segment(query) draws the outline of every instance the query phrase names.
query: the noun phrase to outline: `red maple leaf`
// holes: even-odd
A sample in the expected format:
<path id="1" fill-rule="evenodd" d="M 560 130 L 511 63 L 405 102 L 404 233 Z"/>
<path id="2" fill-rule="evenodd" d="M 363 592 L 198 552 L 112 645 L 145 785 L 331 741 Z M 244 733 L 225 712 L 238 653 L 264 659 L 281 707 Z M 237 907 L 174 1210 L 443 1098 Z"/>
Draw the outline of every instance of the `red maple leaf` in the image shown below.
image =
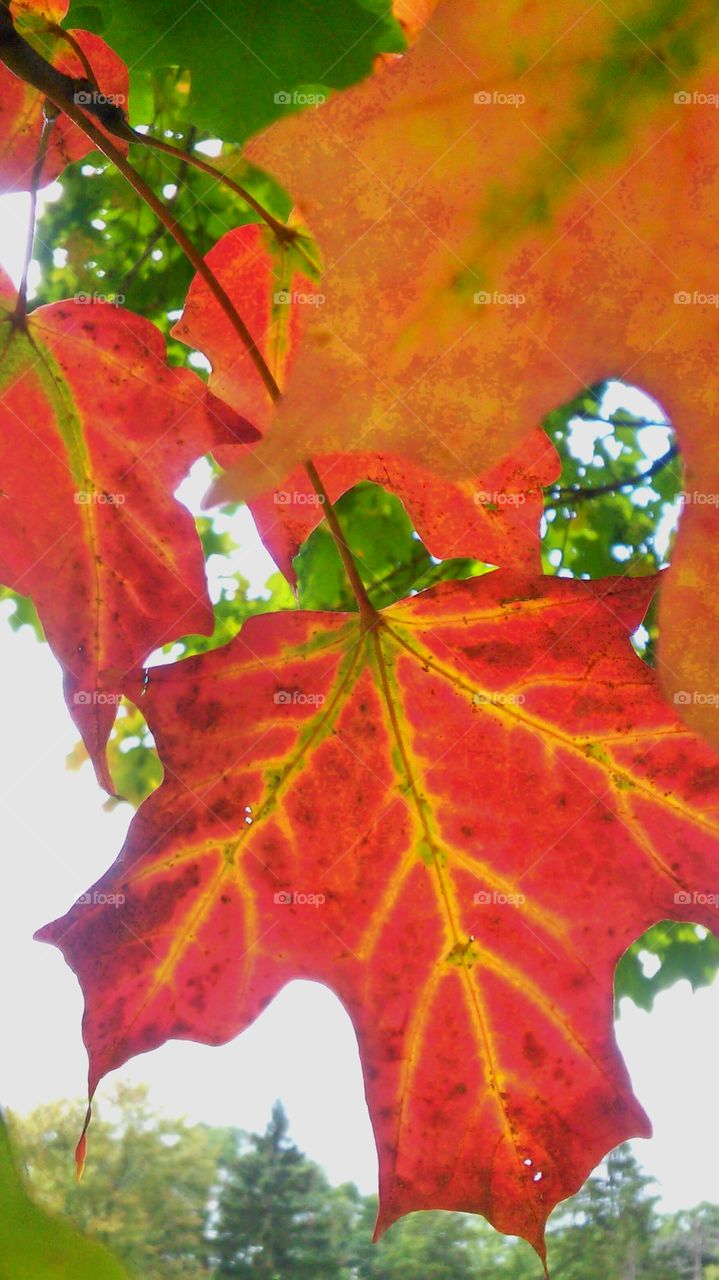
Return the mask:
<path id="1" fill-rule="evenodd" d="M 105 1073 L 174 1036 L 219 1045 L 241 1032 L 292 977 L 322 981 L 338 994 L 355 1024 L 380 1160 L 380 1230 L 404 1212 L 427 1207 L 480 1211 L 502 1231 L 524 1236 L 542 1253 L 545 1218 L 615 1143 L 649 1130 L 616 1047 L 612 1023 L 614 966 L 625 948 L 650 925 L 665 916 L 715 925 L 719 842 L 719 762 L 658 694 L 655 676 L 628 643 L 655 585 L 647 579 L 596 584 L 526 577 L 500 571 L 467 582 L 444 584 L 376 616 L 290 613 L 252 618 L 230 646 L 153 672 L 144 696 L 132 683 L 126 691 L 142 705 L 165 767 L 165 782 L 140 808 L 116 864 L 68 913 L 37 936 L 60 947 L 83 985 L 91 1094 Z"/>

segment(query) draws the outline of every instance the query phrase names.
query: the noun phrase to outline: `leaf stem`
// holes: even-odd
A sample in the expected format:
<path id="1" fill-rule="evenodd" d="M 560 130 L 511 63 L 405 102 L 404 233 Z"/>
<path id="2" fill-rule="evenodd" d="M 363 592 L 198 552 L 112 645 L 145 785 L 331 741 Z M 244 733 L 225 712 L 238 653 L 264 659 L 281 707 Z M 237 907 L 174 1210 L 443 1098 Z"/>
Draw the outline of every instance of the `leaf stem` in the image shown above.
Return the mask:
<path id="1" fill-rule="evenodd" d="M 100 151 L 110 159 L 175 240 L 227 316 L 246 349 L 272 400 L 280 399 L 280 390 L 258 346 L 222 285 L 177 221 L 168 212 L 165 206 L 112 141 L 89 118 L 78 106 L 74 96 L 78 82 L 53 67 L 15 30 L 9 8 L 4 2 L 0 7 L 0 60 L 18 77 L 34 87 L 81 129 Z M 129 141 L 136 140 L 133 131 L 113 104 L 91 104 L 90 109 L 104 124 L 106 118 L 109 129 Z"/>
<path id="2" fill-rule="evenodd" d="M 13 319 L 13 324 L 18 328 L 24 328 L 27 314 L 27 299 L 28 277 L 35 237 L 37 208 L 37 197 L 41 174 L 47 151 L 49 137 L 54 123 L 55 116 L 45 112 L 31 177 L 30 194 L 30 205 L 28 217 L 28 227 L 23 268 Z"/>
<path id="3" fill-rule="evenodd" d="M 185 153 L 163 140 L 133 131 L 136 135 L 133 140 L 137 143 L 165 153 L 176 158 L 182 156 L 186 162 L 224 185 L 246 203 L 266 224 L 273 232 L 280 242 L 290 242 L 297 238 L 297 233 L 294 228 L 285 225 L 278 220 L 248 191 L 229 176 L 201 157 L 191 152 Z"/>
<path id="4" fill-rule="evenodd" d="M 254 338 L 218 279 L 177 221 L 168 211 L 165 206 L 116 146 L 75 105 L 64 97 L 52 95 L 50 100 L 70 117 L 116 166 L 140 197 L 147 204 L 181 249 L 197 272 L 203 279 L 218 303 L 229 319 L 251 358 L 272 400 L 277 401 L 280 397 L 280 390 Z"/>
<path id="5" fill-rule="evenodd" d="M 365 626 L 375 627 L 380 616 L 370 600 L 354 559 L 344 535 L 336 512 L 312 459 L 304 462 L 305 468 L 316 493 L 321 499 L 324 517 L 330 530 L 347 575 Z"/>

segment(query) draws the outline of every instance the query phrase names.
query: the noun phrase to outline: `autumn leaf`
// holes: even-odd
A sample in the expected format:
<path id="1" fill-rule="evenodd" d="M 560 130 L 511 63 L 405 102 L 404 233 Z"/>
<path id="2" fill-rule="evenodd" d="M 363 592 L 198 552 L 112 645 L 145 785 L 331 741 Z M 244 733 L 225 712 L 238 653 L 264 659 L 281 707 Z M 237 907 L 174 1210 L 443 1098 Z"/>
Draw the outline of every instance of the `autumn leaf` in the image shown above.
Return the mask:
<path id="1" fill-rule="evenodd" d="M 394 0 L 393 7 L 394 15 L 400 23 L 405 33 L 410 40 L 414 39 L 428 20 L 431 14 L 436 7 L 437 0 Z"/>
<path id="2" fill-rule="evenodd" d="M 14 18 L 25 17 L 59 23 L 65 18 L 69 7 L 69 0 L 11 0 L 10 8 Z"/>
<path id="3" fill-rule="evenodd" d="M 189 513 L 171 495 L 194 461 L 220 441 L 257 438 L 254 429 L 210 395 L 195 374 L 166 366 L 164 338 L 149 322 L 108 302 L 74 300 L 40 307 L 28 319 L 26 332 L 13 323 L 14 291 L 5 277 L 0 298 L 0 456 L 3 495 L 0 501 L 0 581 L 33 598 L 50 644 L 63 667 L 67 701 L 103 785 L 111 789 L 104 751 L 119 699 L 118 682 L 157 646 L 188 632 L 211 633 L 214 618 L 206 590 L 203 555 Z"/>
<path id="4" fill-rule="evenodd" d="M 648 6 L 636 0 L 578 10 L 566 0 L 479 7 L 470 0 L 445 0 L 403 60 L 309 114 L 282 122 L 250 146 L 247 157 L 278 174 L 300 206 L 324 256 L 323 305 L 312 314 L 281 410 L 257 455 L 256 485 L 263 485 L 266 466 L 285 475 L 301 460 L 350 448 L 396 452 L 452 478 L 493 466 L 556 406 L 609 377 L 638 383 L 659 401 L 675 426 L 687 468 L 688 503 L 660 614 L 660 669 L 664 688 L 692 725 L 719 746 L 719 688 L 714 667 L 719 635 L 719 451 L 712 425 L 719 400 L 719 320 L 716 256 L 716 211 L 719 194 L 719 61 L 716 5 Z"/>
<path id="5" fill-rule="evenodd" d="M 483 476 L 475 473 L 451 484 L 407 457 L 356 451 L 316 459 L 332 502 L 360 480 L 371 480 L 391 490 L 402 500 L 423 540 L 438 558 L 482 555 L 486 561 L 509 567 L 540 568 L 539 523 L 543 508 L 543 487 L 558 479 L 559 455 L 540 429 L 529 435 L 510 459 Z M 242 313 L 279 386 L 283 387 L 294 363 L 311 313 L 324 302 L 318 285 L 297 269 L 298 249 L 278 249 L 269 233 L 255 224 L 230 230 L 207 255 L 207 262 Z M 273 404 L 251 359 L 240 349 L 231 324 L 201 278 L 194 277 L 183 313 L 172 335 L 203 352 L 211 362 L 210 388 L 240 413 L 267 430 L 272 422 Z M 263 541 L 283 573 L 293 582 L 292 559 L 320 519 L 322 510 L 304 467 L 287 476 L 267 474 L 271 489 L 249 503 Z M 213 485 L 208 502 L 232 501 L 242 492 L 248 461 L 247 450 L 233 447 L 216 452 L 226 471 Z"/>
<path id="6" fill-rule="evenodd" d="M 259 225 L 249 224 L 235 228 L 222 237 L 206 257 L 206 262 L 237 307 L 280 388 L 284 386 L 289 369 L 294 359 L 309 308 L 317 297 L 317 288 L 310 278 L 298 270 L 298 255 L 289 244 L 280 247 L 271 233 Z M 273 402 L 250 356 L 239 344 L 235 329 L 202 278 L 196 275 L 188 292 L 182 315 L 172 329 L 172 336 L 205 354 L 212 366 L 209 384 L 213 392 L 253 421 L 262 431 L 270 424 L 273 411 Z"/>
<path id="7" fill-rule="evenodd" d="M 655 674 L 632 652 L 628 636 L 643 616 L 654 581 L 571 582 L 501 572 L 442 585 L 377 616 L 290 613 L 252 618 L 227 647 L 153 672 L 145 693 L 131 680 L 125 692 L 142 707 L 165 767 L 164 784 L 140 808 L 115 866 L 64 916 L 37 936 L 60 947 L 83 986 L 91 1095 L 104 1074 L 173 1037 L 220 1045 L 242 1031 L 292 977 L 321 981 L 337 993 L 356 1027 L 380 1162 L 380 1231 L 404 1212 L 429 1207 L 483 1212 L 498 1229 L 527 1238 L 542 1255 L 545 1218 L 613 1145 L 649 1130 L 616 1047 L 612 1023 L 614 965 L 631 941 L 655 921 L 669 917 L 716 925 L 719 777 L 717 757 L 680 722 L 658 694 Z"/>
<path id="8" fill-rule="evenodd" d="M 35 19 L 33 27 L 25 28 L 19 23 L 18 29 L 49 62 L 63 73 L 85 80 L 86 68 L 70 40 L 82 50 L 104 95 L 125 109 L 128 101 L 128 71 L 121 59 L 101 38 L 87 31 L 73 30 L 63 37 L 56 25 L 62 15 L 62 5 L 21 5 L 17 15 Z M 44 103 L 41 95 L 0 63 L 0 193 L 16 190 L 29 190 L 42 129 Z M 54 121 L 50 131 L 40 185 L 53 181 L 70 162 L 81 158 L 94 150 L 94 144 L 63 114 Z M 123 152 L 128 146 L 118 139 L 114 143 Z M 42 22 L 45 17 L 52 26 Z"/>
<path id="9" fill-rule="evenodd" d="M 559 457 L 541 429 L 527 437 L 521 450 L 484 477 L 450 484 L 408 459 L 386 454 L 351 453 L 319 458 L 319 466 L 329 499 L 333 502 L 362 479 L 382 485 L 400 498 L 428 550 L 439 559 L 482 556 L 485 562 L 541 571 L 539 527 L 544 503 L 543 487 L 557 479 Z M 293 559 L 322 516 L 322 508 L 305 468 L 298 468 L 277 491 L 252 500 L 249 505 L 263 542 L 284 575 L 294 583 Z M 242 466 L 238 464 L 214 485 L 214 495 L 230 494 Z M 229 459 L 232 451 L 228 447 L 222 455 Z"/>

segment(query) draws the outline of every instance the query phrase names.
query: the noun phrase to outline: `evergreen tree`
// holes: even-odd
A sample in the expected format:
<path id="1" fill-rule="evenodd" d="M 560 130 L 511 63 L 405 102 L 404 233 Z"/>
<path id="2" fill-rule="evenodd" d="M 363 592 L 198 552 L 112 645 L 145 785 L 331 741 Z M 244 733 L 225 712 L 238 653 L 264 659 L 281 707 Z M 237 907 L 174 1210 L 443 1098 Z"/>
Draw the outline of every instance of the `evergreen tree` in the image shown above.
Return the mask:
<path id="1" fill-rule="evenodd" d="M 719 1280 L 719 1205 L 704 1203 L 693 1209 L 677 1213 L 663 1223 L 657 1247 L 658 1255 L 671 1270 L 672 1280 Z"/>
<path id="2" fill-rule="evenodd" d="M 482 1219 L 476 1216 L 440 1211 L 414 1213 L 398 1220 L 375 1245 L 370 1242 L 377 1210 L 377 1197 L 366 1197 L 362 1200 L 356 1220 L 351 1272 L 353 1280 L 475 1280 L 538 1280 L 541 1270 L 536 1255 L 526 1242 L 508 1239 L 498 1234 Z"/>
<path id="3" fill-rule="evenodd" d="M 288 1119 L 281 1104 L 277 1102 L 264 1135 L 251 1135 L 250 1149 L 239 1153 L 227 1164 L 211 1246 L 217 1265 L 216 1276 L 255 1280 L 346 1280 L 347 1272 L 343 1267 L 343 1242 L 338 1239 L 338 1205 L 321 1170 L 288 1139 Z"/>
<path id="4" fill-rule="evenodd" d="M 552 1220 L 549 1237 L 549 1267 L 558 1280 L 659 1280 L 664 1280 L 656 1254 L 655 1241 L 658 1224 L 656 1209 L 657 1197 L 648 1195 L 647 1190 L 654 1180 L 643 1174 L 629 1146 L 624 1144 L 609 1155 L 601 1171 L 591 1176 L 578 1194 L 558 1207 Z"/>

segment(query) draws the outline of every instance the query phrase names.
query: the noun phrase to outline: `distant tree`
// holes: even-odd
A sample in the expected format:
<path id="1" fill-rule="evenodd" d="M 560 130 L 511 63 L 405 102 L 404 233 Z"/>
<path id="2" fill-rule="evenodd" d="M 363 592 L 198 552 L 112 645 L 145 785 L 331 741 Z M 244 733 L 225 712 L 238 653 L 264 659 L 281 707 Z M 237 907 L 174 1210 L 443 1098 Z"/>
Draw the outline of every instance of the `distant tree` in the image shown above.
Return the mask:
<path id="1" fill-rule="evenodd" d="M 672 1278 L 678 1280 L 719 1280 L 719 1205 L 704 1203 L 693 1209 L 674 1214 L 663 1222 L 658 1243 L 659 1256 L 666 1259 L 666 1263 L 672 1267 Z"/>
<path id="2" fill-rule="evenodd" d="M 656 1210 L 657 1197 L 647 1194 L 653 1180 L 643 1173 L 629 1146 L 625 1144 L 609 1155 L 601 1171 L 591 1176 L 577 1195 L 558 1207 L 551 1224 L 549 1236 L 549 1257 L 552 1273 L 556 1280 L 637 1280 L 665 1280 L 656 1252 L 656 1238 L 659 1222 Z"/>
<path id="3" fill-rule="evenodd" d="M 354 1280 L 469 1280 L 473 1277 L 496 1280 L 538 1280 L 540 1269 L 536 1256 L 527 1244 L 500 1236 L 480 1218 L 470 1215 L 438 1211 L 411 1214 L 395 1223 L 376 1244 L 370 1243 L 377 1210 L 377 1197 L 364 1197 L 355 1220 L 355 1238 L 350 1273 Z"/>
<path id="4" fill-rule="evenodd" d="M 209 1275 L 204 1235 L 221 1149 L 230 1132 L 158 1117 L 149 1106 L 146 1088 L 119 1084 L 109 1101 L 108 1111 L 101 1107 L 93 1120 L 87 1172 L 79 1185 L 75 1179 L 73 1153 L 83 1106 L 61 1101 L 39 1108 L 26 1118 L 11 1116 L 11 1126 L 36 1199 L 47 1208 L 62 1213 L 88 1234 L 107 1244 L 136 1280 L 198 1280 Z"/>
<path id="5" fill-rule="evenodd" d="M 340 1240 L 340 1224 L 347 1221 L 346 1206 L 331 1190 L 322 1171 L 295 1146 L 288 1137 L 288 1120 L 281 1103 L 277 1102 L 264 1135 L 251 1135 L 248 1149 L 242 1150 L 226 1164 L 224 1184 L 220 1192 L 217 1216 L 212 1233 L 211 1251 L 216 1261 L 216 1276 L 255 1280 L 346 1280 L 349 1274 L 345 1266 L 346 1240 Z"/>

